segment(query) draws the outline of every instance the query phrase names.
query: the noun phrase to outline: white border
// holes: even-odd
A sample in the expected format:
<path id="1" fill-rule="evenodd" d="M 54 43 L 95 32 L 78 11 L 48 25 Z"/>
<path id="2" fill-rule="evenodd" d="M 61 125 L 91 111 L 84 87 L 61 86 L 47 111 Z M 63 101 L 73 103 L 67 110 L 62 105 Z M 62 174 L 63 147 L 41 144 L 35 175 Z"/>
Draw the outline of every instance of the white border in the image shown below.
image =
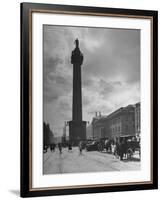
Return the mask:
<path id="1" fill-rule="evenodd" d="M 151 150 L 150 144 L 151 140 L 150 131 L 150 84 L 151 79 L 150 75 L 151 69 L 151 58 L 150 60 L 151 52 L 150 48 L 151 36 L 151 24 L 149 19 L 139 19 L 127 18 L 94 16 L 76 15 L 54 14 L 36 13 L 31 14 L 33 18 L 32 25 L 32 39 L 33 43 L 32 50 L 32 72 L 33 87 L 32 102 L 33 108 L 32 147 L 32 170 L 32 188 L 49 187 L 67 186 L 78 185 L 99 184 L 122 183 L 129 182 L 133 182 L 150 181 L 151 179 L 150 174 L 151 170 L 150 161 Z M 60 25 L 76 26 L 101 27 L 135 29 L 141 29 L 141 120 L 142 118 L 141 127 L 141 171 L 113 172 L 87 173 L 74 174 L 42 175 L 43 160 L 42 151 L 43 138 L 42 135 L 42 126 L 43 118 L 42 114 L 43 102 L 42 86 L 43 82 L 42 76 L 43 68 L 42 56 L 43 32 L 42 30 L 43 24 Z"/>

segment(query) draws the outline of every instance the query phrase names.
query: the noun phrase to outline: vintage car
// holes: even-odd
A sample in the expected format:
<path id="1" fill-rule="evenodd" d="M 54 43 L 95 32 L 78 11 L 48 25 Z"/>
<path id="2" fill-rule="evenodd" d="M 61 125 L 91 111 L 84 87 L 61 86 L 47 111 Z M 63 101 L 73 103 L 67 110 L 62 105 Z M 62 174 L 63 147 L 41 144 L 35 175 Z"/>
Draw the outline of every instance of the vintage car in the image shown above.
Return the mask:
<path id="1" fill-rule="evenodd" d="M 85 149 L 88 151 L 98 151 L 98 148 L 99 142 L 94 140 L 95 141 L 91 141 L 86 144 Z"/>

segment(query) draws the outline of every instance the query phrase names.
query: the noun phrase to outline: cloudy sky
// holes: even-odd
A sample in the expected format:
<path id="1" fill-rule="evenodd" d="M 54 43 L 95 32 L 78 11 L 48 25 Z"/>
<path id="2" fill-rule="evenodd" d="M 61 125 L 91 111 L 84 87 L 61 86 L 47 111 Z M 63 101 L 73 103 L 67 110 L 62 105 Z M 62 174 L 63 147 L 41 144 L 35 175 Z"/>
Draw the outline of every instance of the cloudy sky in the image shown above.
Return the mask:
<path id="1" fill-rule="evenodd" d="M 84 56 L 82 68 L 82 86 L 83 120 L 91 122 L 96 111 L 100 111 L 103 115 L 107 115 L 120 107 L 140 101 L 140 30 L 133 30 L 98 28 L 74 27 L 57 26 L 43 25 L 43 76 L 44 84 L 43 88 L 44 106 L 44 121 L 49 123 L 55 135 L 62 135 L 63 129 L 64 121 L 70 121 L 72 117 L 72 72 L 73 68 L 70 62 L 71 54 L 72 51 L 75 47 L 74 40 L 78 37 L 80 44 L 80 49 Z"/>

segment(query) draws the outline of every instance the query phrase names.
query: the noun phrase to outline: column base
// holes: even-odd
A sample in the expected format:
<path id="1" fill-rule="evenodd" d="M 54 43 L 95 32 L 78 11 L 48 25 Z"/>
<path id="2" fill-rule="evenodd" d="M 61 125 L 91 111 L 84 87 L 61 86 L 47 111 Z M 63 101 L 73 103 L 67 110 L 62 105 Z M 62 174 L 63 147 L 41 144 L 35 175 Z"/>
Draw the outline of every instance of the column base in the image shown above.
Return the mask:
<path id="1" fill-rule="evenodd" d="M 86 140 L 86 121 L 69 121 L 69 142 L 73 144 L 71 145 L 78 145 L 79 141 L 84 140 Z"/>

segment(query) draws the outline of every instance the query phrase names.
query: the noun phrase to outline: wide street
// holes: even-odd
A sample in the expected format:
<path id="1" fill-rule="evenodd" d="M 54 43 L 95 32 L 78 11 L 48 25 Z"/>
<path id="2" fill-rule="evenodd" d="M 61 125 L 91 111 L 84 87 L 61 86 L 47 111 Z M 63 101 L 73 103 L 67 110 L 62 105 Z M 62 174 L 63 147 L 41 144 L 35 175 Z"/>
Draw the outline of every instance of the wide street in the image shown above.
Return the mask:
<path id="1" fill-rule="evenodd" d="M 114 155 L 104 152 L 92 151 L 88 152 L 84 150 L 83 151 L 81 156 L 77 147 L 76 147 L 74 148 L 73 148 L 72 152 L 68 152 L 68 148 L 63 148 L 62 154 L 60 154 L 58 148 L 55 149 L 55 152 L 50 152 L 49 148 L 47 152 L 48 153 L 44 153 L 43 160 L 43 174 L 67 173 L 87 172 L 116 171 L 140 170 L 140 162 L 138 158 L 137 157 L 139 156 L 135 156 L 135 158 L 130 161 L 127 160 L 121 161 L 114 156 Z"/>

